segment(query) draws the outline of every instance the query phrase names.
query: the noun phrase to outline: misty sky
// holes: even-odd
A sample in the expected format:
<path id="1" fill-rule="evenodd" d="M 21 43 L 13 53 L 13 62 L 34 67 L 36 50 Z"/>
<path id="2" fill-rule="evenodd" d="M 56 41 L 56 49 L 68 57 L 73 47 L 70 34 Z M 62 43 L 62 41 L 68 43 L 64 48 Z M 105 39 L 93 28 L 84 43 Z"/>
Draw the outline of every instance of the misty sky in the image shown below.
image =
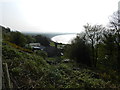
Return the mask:
<path id="1" fill-rule="evenodd" d="M 64 32 L 76 32 L 78 33 L 82 31 L 83 29 L 83 25 L 87 24 L 85 23 L 96 24 L 101 24 L 105 25 L 108 24 L 109 20 L 108 17 L 113 14 L 113 12 L 117 11 L 118 7 L 118 1 L 120 0 L 2 0 L 4 1 L 0 1 L 0 25 L 7 26 L 5 27 L 9 27 L 13 30 L 17 30 L 23 32 Z"/>

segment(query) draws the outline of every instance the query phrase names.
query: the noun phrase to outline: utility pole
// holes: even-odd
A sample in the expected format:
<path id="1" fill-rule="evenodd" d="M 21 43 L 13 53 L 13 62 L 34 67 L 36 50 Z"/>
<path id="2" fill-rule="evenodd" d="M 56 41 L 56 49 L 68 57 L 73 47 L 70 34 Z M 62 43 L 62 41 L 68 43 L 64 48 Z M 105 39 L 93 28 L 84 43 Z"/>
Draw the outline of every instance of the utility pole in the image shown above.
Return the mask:
<path id="1" fill-rule="evenodd" d="M 2 27 L 0 27 L 0 90 L 2 90 Z"/>

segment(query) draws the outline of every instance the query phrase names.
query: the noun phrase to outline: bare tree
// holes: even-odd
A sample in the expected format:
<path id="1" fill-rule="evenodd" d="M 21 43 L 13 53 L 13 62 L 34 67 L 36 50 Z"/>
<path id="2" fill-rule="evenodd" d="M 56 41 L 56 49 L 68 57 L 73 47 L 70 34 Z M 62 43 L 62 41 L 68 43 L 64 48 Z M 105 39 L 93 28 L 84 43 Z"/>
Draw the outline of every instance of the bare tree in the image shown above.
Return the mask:
<path id="1" fill-rule="evenodd" d="M 110 19 L 110 26 L 113 30 L 114 35 L 116 36 L 115 42 L 117 47 L 117 61 L 118 65 L 117 66 L 119 71 L 120 69 L 120 10 L 116 11 L 118 12 L 113 13 L 113 14 Z"/>
<path id="2" fill-rule="evenodd" d="M 103 30 L 105 30 L 105 28 L 101 25 L 96 25 L 92 26 L 88 24 L 84 26 L 85 30 L 85 36 L 87 41 L 91 44 L 92 56 L 92 63 L 95 68 L 96 66 L 98 55 L 97 56 L 98 53 L 98 45 L 101 40 Z"/>
<path id="3" fill-rule="evenodd" d="M 112 16 L 110 18 L 109 16 L 110 23 L 110 27 L 116 30 L 117 32 L 119 30 L 120 26 L 120 10 L 119 10 L 115 12 L 114 12 Z"/>

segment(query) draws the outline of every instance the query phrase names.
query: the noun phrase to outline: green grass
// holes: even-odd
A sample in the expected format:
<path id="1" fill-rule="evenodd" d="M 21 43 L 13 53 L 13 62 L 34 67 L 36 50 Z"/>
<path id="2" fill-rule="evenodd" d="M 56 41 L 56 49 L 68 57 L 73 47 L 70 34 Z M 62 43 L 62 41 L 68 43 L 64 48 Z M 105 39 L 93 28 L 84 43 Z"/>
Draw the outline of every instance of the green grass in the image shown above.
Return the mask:
<path id="1" fill-rule="evenodd" d="M 55 45 L 53 41 L 52 41 L 49 43 L 51 44 L 49 45 L 54 47 Z"/>
<path id="2" fill-rule="evenodd" d="M 62 48 L 64 44 L 60 43 L 56 46 L 59 48 Z M 53 41 L 50 42 L 50 46 L 56 47 L 55 46 L 55 45 Z"/>

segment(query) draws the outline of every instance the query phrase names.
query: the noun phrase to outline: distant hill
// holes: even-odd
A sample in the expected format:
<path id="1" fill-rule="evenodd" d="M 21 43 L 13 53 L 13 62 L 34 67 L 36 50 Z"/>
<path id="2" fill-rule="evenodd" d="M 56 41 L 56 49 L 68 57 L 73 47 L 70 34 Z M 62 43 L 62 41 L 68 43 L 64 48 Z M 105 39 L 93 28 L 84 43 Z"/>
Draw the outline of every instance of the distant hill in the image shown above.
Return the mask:
<path id="1" fill-rule="evenodd" d="M 49 38 L 51 38 L 58 35 L 71 34 L 77 34 L 75 33 L 25 33 L 23 34 L 32 35 L 36 35 L 40 34 L 45 36 Z"/>

